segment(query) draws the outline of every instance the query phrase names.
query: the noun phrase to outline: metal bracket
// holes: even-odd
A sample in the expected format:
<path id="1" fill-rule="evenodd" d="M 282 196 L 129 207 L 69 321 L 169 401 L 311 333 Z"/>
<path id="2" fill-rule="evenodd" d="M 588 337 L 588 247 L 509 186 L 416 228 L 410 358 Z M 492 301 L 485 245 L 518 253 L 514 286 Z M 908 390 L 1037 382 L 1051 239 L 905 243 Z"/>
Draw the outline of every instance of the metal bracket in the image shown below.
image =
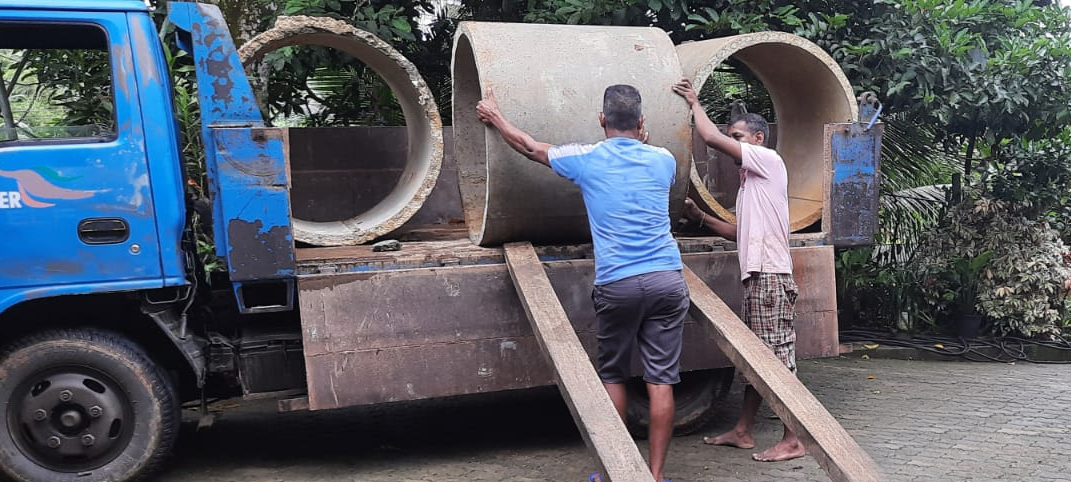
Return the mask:
<path id="1" fill-rule="evenodd" d="M 142 312 L 149 316 L 164 332 L 167 336 L 182 353 L 184 357 L 189 363 L 195 374 L 198 388 L 203 388 L 206 376 L 206 364 L 203 348 L 207 345 L 201 338 L 184 334 L 187 319 L 185 314 L 179 314 L 176 310 L 170 309 L 156 310 L 150 309 L 151 305 L 145 304 L 142 308 Z"/>
<path id="2" fill-rule="evenodd" d="M 866 91 L 861 94 L 858 98 L 859 104 L 859 111 L 860 119 L 870 119 L 863 131 L 870 130 L 878 120 L 883 109 L 883 105 L 878 99 L 874 92 Z"/>

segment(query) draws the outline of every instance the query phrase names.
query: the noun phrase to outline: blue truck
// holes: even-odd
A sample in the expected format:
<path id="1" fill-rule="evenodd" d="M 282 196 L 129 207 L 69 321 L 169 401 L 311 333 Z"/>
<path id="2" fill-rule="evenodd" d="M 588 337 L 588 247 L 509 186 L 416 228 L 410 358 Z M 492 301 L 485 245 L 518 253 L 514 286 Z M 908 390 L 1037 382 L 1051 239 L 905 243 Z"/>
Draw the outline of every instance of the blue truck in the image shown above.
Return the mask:
<path id="1" fill-rule="evenodd" d="M 192 54 L 196 71 L 210 198 L 204 205 L 190 198 L 167 56 L 148 5 L 138 0 L 0 0 L 0 256 L 0 474 L 17 481 L 129 481 L 144 478 L 160 467 L 176 442 L 183 406 L 199 408 L 204 418 L 208 400 L 230 397 L 277 398 L 279 410 L 318 410 L 550 385 L 554 381 L 512 285 L 501 249 L 475 246 L 448 221 L 428 240 L 410 232 L 401 253 L 377 253 L 367 247 L 309 248 L 294 242 L 291 215 L 289 132 L 266 125 L 220 10 L 208 4 L 171 3 L 168 12 L 178 47 Z M 832 236 L 828 230 L 793 237 L 793 257 L 801 286 L 799 351 L 802 358 L 837 355 Z M 724 357 L 691 321 L 686 327 L 685 381 L 678 387 L 678 429 L 693 430 L 711 417 L 734 374 Z M 590 246 L 540 246 L 550 279 L 587 350 L 594 346 L 594 320 L 587 296 L 593 276 Z M 731 245 L 715 237 L 679 238 L 685 261 L 733 307 L 739 307 L 740 290 Z M 209 226 L 225 270 L 208 275 L 197 252 L 197 219 Z M 644 391 L 638 390 L 629 413 L 642 431 Z M 457 198 L 457 181 L 444 174 L 436 189 Z M 75 111 L 74 97 L 100 100 L 89 112 Z M 396 132 L 377 131 L 372 142 L 402 142 Z M 852 226 L 864 226 L 856 209 Z"/>

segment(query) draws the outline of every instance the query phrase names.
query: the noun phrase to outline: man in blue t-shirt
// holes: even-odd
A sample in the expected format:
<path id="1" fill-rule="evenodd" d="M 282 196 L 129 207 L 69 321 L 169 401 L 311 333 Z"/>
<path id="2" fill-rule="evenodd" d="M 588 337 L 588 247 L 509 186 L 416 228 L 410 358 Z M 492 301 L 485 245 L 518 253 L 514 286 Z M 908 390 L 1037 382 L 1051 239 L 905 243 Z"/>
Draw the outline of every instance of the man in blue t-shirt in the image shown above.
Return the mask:
<path id="1" fill-rule="evenodd" d="M 585 202 L 593 240 L 596 274 L 592 296 L 598 323 L 598 372 L 619 414 L 625 418 L 627 396 L 624 384 L 630 376 L 631 352 L 637 342 L 643 359 L 644 375 L 650 400 L 650 467 L 656 480 L 660 481 L 672 431 L 674 408 L 672 385 L 678 383 L 683 321 L 689 307 L 689 294 L 681 273 L 682 265 L 678 246 L 670 231 L 669 193 L 675 179 L 676 161 L 667 149 L 647 145 L 639 91 L 628 85 L 612 85 L 605 90 L 599 121 L 605 132 L 606 140 L 592 145 L 573 144 L 556 146 L 537 141 L 509 122 L 502 114 L 492 92 L 477 104 L 477 115 L 481 121 L 497 130 L 511 147 L 533 161 L 546 165 L 580 187 Z"/>

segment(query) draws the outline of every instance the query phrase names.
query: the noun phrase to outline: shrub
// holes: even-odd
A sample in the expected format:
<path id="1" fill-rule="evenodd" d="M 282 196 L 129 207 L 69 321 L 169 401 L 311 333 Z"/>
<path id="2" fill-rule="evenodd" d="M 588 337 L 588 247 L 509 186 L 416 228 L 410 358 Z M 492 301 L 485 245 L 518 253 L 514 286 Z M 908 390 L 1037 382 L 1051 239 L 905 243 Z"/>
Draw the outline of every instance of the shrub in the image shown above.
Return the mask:
<path id="1" fill-rule="evenodd" d="M 942 223 L 943 228 L 931 232 L 923 244 L 926 248 L 917 268 L 923 279 L 922 288 L 926 300 L 942 320 L 947 320 L 956 308 L 955 298 L 949 299 L 947 285 L 941 281 L 941 274 L 953 270 L 956 260 L 974 259 L 989 252 L 991 256 L 977 279 L 975 309 L 993 323 L 993 331 L 1003 335 L 1035 336 L 1060 333 L 1067 325 L 1071 307 L 1064 283 L 1071 279 L 1071 269 L 1064 259 L 1069 250 L 1054 229 L 1044 220 L 1034 220 L 1026 215 L 1030 206 L 974 196 L 950 209 Z"/>

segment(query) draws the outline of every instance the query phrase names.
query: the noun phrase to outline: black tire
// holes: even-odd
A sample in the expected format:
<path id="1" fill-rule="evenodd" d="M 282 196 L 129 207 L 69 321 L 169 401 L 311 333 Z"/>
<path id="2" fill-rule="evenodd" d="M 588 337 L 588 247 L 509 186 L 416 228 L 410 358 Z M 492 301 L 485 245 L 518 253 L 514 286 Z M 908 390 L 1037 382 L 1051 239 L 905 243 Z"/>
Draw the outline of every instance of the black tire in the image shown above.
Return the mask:
<path id="1" fill-rule="evenodd" d="M 0 472 L 17 482 L 125 482 L 139 480 L 158 468 L 173 448 L 181 419 L 180 407 L 172 380 L 137 344 L 119 334 L 95 329 L 49 330 L 24 338 L 0 351 L 0 406 L 7 407 L 0 419 Z"/>
<path id="2" fill-rule="evenodd" d="M 700 430 L 716 416 L 721 403 L 729 392 L 735 373 L 734 368 L 721 368 L 681 373 L 681 383 L 674 386 L 675 411 L 674 424 L 674 436 L 690 435 Z M 650 405 L 645 383 L 640 378 L 628 382 L 628 399 L 626 425 L 633 436 L 643 438 L 647 436 L 649 424 L 649 411 Z"/>

